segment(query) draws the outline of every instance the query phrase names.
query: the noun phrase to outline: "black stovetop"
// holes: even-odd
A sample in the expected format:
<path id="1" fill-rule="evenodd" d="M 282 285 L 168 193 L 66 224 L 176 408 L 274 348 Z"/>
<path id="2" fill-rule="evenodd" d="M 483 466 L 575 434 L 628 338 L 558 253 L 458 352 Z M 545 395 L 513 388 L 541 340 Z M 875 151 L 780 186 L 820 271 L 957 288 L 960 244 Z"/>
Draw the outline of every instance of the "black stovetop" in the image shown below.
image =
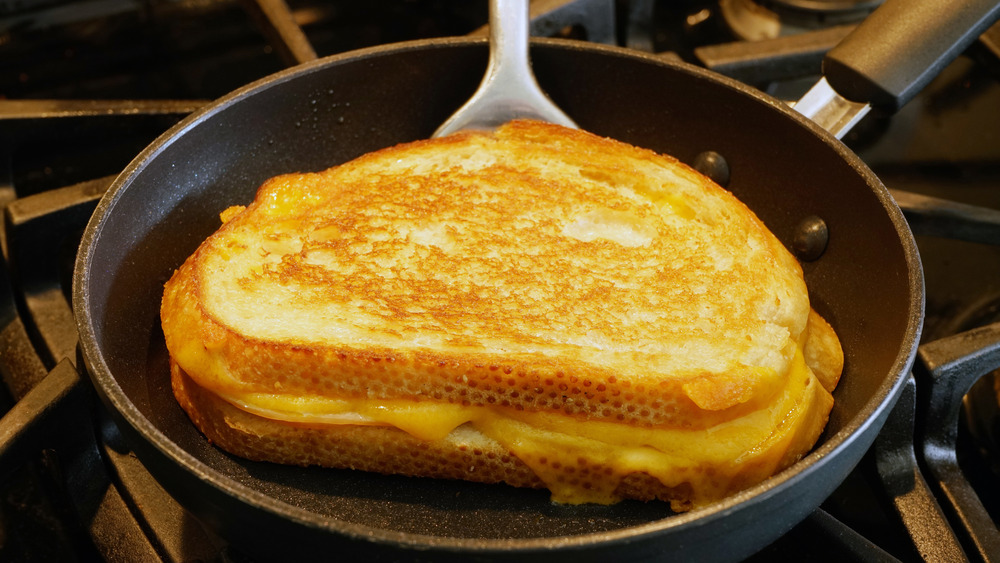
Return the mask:
<path id="1" fill-rule="evenodd" d="M 32 3 L 0 2 L 0 172 L 0 202 L 6 205 L 2 240 L 4 256 L 0 278 L 0 377 L 0 414 L 53 373 L 73 379 L 75 332 L 68 304 L 69 274 L 80 232 L 98 197 L 127 162 L 162 131 L 204 103 L 293 63 L 259 14 L 275 2 L 210 0 L 54 1 Z M 165 560 L 253 561 L 252 557 L 229 546 L 181 508 L 145 472 L 108 419 L 92 402 L 71 400 L 58 408 L 58 429 L 22 456 L 16 466 L 0 467 L 0 561 Z M 872 116 L 845 140 L 893 190 L 931 196 L 1000 211 L 1000 31 L 995 27 L 896 116 Z M 733 30 L 732 9 L 751 0 L 625 1 L 621 2 L 538 1 L 533 4 L 553 34 L 584 40 L 593 29 L 573 15 L 546 16 L 574 4 L 604 5 L 591 13 L 615 15 L 614 42 L 725 72 L 778 96 L 793 99 L 812 78 L 821 53 L 838 33 L 811 19 L 772 39 L 747 44 Z M 804 558 L 842 562 L 845 558 L 918 560 L 928 556 L 926 543 L 917 548 L 897 510 L 901 498 L 877 451 L 895 451 L 920 425 L 924 411 L 906 412 L 917 399 L 905 394 L 881 441 L 817 513 L 753 558 L 757 560 Z M 986 211 L 975 227 L 956 234 L 939 230 L 918 208 L 904 206 L 916 233 L 925 271 L 928 298 L 924 343 L 998 321 L 1000 297 L 1000 223 Z M 318 56 L 401 40 L 478 33 L 486 18 L 486 3 L 463 0 L 372 0 L 365 2 L 288 1 L 297 22 Z M 1000 499 L 990 457 L 981 456 L 979 443 L 964 429 L 960 435 L 959 462 L 994 520 L 1000 515 Z M 972 545 L 962 545 L 972 559 L 980 558 Z M 782 53 L 797 48 L 793 64 Z M 802 52 L 803 36 L 815 47 Z"/>

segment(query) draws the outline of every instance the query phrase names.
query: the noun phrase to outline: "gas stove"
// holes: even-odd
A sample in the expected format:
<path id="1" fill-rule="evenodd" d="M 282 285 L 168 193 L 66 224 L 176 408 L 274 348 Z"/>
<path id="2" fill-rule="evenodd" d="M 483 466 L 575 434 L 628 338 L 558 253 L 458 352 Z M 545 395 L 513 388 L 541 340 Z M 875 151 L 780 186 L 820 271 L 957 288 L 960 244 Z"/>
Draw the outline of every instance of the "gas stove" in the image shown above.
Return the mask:
<path id="1" fill-rule="evenodd" d="M 82 380 L 69 292 L 75 250 L 88 217 L 118 172 L 153 139 L 192 111 L 247 83 L 302 62 L 363 47 L 419 38 L 485 34 L 486 3 L 463 0 L 375 0 L 368 2 L 181 0 L 0 2 L 0 203 L 4 203 L 0 298 L 0 413 L 7 412 L 0 438 L 0 559 L 14 561 L 256 561 L 255 555 L 229 543 L 179 505 L 144 468 Z M 925 272 L 927 312 L 918 364 L 886 427 L 856 470 L 814 514 L 750 560 L 809 558 L 813 560 L 987 559 L 1000 557 L 995 521 L 1000 515 L 996 410 L 992 371 L 999 366 L 1000 253 L 1000 26 L 994 26 L 910 104 L 894 115 L 871 115 L 843 139 L 889 187 L 916 233 Z M 794 100 L 816 79 L 822 55 L 880 3 L 872 0 L 537 0 L 532 3 L 533 34 L 621 45 L 720 72 L 783 99 Z"/>

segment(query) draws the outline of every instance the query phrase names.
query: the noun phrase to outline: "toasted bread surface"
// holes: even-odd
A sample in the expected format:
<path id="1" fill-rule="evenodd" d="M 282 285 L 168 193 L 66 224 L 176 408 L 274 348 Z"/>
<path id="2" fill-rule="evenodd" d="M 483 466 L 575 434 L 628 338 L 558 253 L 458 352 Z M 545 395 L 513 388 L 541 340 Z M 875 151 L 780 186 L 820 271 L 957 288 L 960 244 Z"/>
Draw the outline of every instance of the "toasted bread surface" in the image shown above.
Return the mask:
<path id="1" fill-rule="evenodd" d="M 267 181 L 249 206 L 225 211 L 225 224 L 186 261 L 166 286 L 161 315 L 171 359 L 194 387 L 245 407 L 258 400 L 273 406 L 289 397 L 308 397 L 311 410 L 356 412 L 360 401 L 422 401 L 511 412 L 556 413 L 569 419 L 665 430 L 705 430 L 753 416 L 787 395 L 796 355 L 805 357 L 805 376 L 828 396 L 842 370 L 843 356 L 834 330 L 811 309 L 800 266 L 753 213 L 726 191 L 674 159 L 584 132 L 536 122 L 516 121 L 491 134 L 467 133 L 392 147 L 319 173 L 290 174 Z M 777 470 L 801 456 L 819 435 L 831 401 L 808 398 L 818 409 L 786 432 L 808 434 L 767 471 Z M 667 486 L 671 492 L 690 488 L 684 483 Z"/>
<path id="2" fill-rule="evenodd" d="M 471 133 L 384 150 L 321 173 L 281 176 L 264 184 L 255 202 L 234 217 L 196 253 L 184 268 L 182 299 L 171 307 L 207 332 L 205 341 L 241 340 L 193 358 L 181 354 L 177 360 L 207 386 L 392 397 L 431 396 L 449 386 L 467 395 L 450 394 L 450 400 L 505 401 L 527 408 L 566 409 L 593 417 L 621 415 L 653 424 L 692 424 L 695 411 L 720 411 L 771 394 L 803 336 L 810 305 L 798 264 L 756 217 L 728 193 L 675 160 L 595 136 L 535 122 L 516 122 L 492 136 Z M 658 405 L 646 415 L 620 412 L 613 398 L 638 389 Z M 191 368 L 193 362 L 213 363 L 212 376 Z"/>

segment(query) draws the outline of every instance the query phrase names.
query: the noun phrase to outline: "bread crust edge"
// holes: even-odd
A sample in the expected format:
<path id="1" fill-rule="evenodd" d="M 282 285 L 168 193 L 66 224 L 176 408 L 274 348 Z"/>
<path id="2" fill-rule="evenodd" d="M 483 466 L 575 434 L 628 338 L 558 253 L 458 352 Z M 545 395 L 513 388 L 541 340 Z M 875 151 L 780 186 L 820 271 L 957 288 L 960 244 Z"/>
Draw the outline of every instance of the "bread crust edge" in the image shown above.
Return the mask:
<path id="1" fill-rule="evenodd" d="M 270 420 L 239 409 L 194 382 L 175 362 L 171 362 L 171 386 L 179 404 L 210 443 L 230 453 L 252 461 L 366 471 L 388 475 L 469 481 L 486 484 L 505 484 L 520 488 L 543 489 L 547 488 L 530 467 L 497 442 L 466 425 L 439 442 L 421 440 L 397 428 L 389 426 L 339 425 L 316 426 Z M 624 477 L 613 493 L 617 498 L 644 501 L 659 500 L 669 502 L 674 511 L 680 512 L 692 509 L 690 488 L 686 483 L 676 487 L 667 487 L 654 477 L 644 473 L 634 473 Z"/>

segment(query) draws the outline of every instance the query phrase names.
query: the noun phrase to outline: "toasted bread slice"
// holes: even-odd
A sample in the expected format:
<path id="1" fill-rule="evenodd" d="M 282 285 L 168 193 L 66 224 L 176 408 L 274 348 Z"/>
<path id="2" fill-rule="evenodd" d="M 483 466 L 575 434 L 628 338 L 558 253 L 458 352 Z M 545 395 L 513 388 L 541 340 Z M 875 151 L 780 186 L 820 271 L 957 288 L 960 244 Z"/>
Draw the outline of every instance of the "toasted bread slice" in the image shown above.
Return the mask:
<path id="1" fill-rule="evenodd" d="M 161 314 L 178 397 L 202 431 L 227 450 L 256 459 L 545 486 L 563 502 L 612 502 L 620 498 L 665 498 L 681 509 L 707 503 L 761 480 L 799 458 L 812 446 L 825 424 L 844 359 L 834 330 L 811 310 L 800 266 L 753 213 L 726 191 L 674 159 L 583 132 L 537 122 L 516 121 L 491 134 L 471 132 L 389 148 L 320 173 L 284 175 L 267 181 L 249 207 L 226 210 L 225 224 L 188 259 L 166 286 Z M 377 434 L 389 442 L 433 444 L 443 452 L 441 462 L 479 449 L 515 460 L 501 472 L 415 469 L 403 462 L 357 462 Z M 341 457 L 320 454 L 316 442 L 352 443 L 356 453 Z M 564 471 L 581 461 L 604 476 L 583 481 Z M 458 436 L 478 436 L 479 447 L 455 443 Z M 313 444 L 313 455 L 297 453 L 303 443 Z"/>

